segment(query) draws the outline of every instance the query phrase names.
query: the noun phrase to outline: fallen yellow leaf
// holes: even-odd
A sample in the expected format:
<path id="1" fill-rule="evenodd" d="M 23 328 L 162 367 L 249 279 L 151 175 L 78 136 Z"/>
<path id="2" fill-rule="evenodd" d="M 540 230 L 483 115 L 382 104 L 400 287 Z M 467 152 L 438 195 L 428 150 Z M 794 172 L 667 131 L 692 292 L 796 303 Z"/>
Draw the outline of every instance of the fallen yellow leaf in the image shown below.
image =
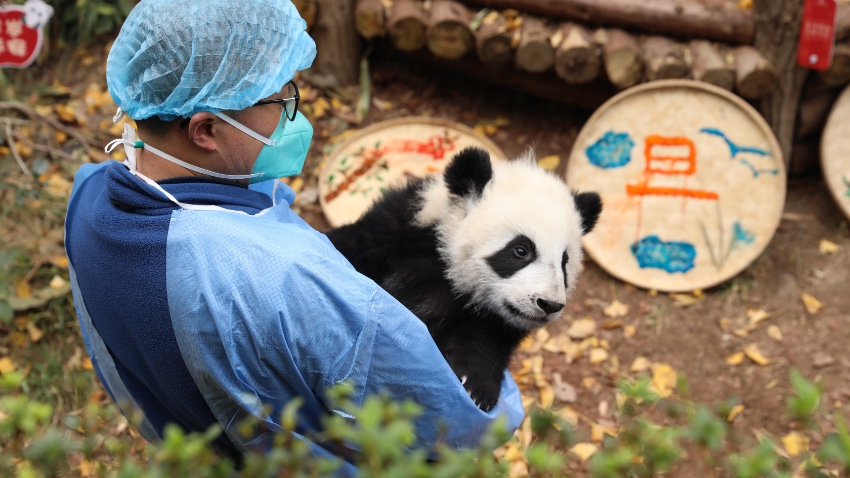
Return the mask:
<path id="1" fill-rule="evenodd" d="M 743 410 L 744 412 L 745 406 L 740 404 L 735 406 L 728 412 L 727 418 L 726 418 L 728 422 L 732 422 Z"/>
<path id="2" fill-rule="evenodd" d="M 811 314 L 815 314 L 822 309 L 822 303 L 814 297 L 806 293 L 802 293 L 802 299 L 804 303 L 806 310 Z"/>
<path id="3" fill-rule="evenodd" d="M 82 362 L 82 368 L 85 370 L 93 370 L 93 365 L 89 357 L 85 357 Z"/>
<path id="4" fill-rule="evenodd" d="M 597 328 L 596 323 L 593 319 L 589 318 L 576 319 L 571 323 L 567 333 L 571 338 L 579 340 L 589 337 L 595 333 Z"/>
<path id="5" fill-rule="evenodd" d="M 509 470 L 509 478 L 523 478 L 529 476 L 528 464 L 524 461 L 515 461 L 510 463 Z"/>
<path id="6" fill-rule="evenodd" d="M 61 121 L 71 123 L 76 122 L 77 119 L 75 110 L 69 106 L 60 104 L 54 105 L 54 110 Z"/>
<path id="7" fill-rule="evenodd" d="M 324 116 L 330 107 L 330 105 L 327 100 L 323 97 L 319 97 L 314 101 L 312 105 L 313 113 L 313 119 L 318 119 Z"/>
<path id="8" fill-rule="evenodd" d="M 601 363 L 605 361 L 610 357 L 608 351 L 602 348 L 594 348 L 590 350 L 589 358 L 590 364 L 597 364 Z"/>
<path id="9" fill-rule="evenodd" d="M 555 396 L 552 388 L 547 386 L 548 387 L 540 387 L 540 407 L 547 409 L 553 405 Z"/>
<path id="10" fill-rule="evenodd" d="M 51 264 L 59 268 L 68 269 L 69 265 L 68 261 L 67 256 L 63 255 L 59 255 L 55 256 L 51 256 L 48 260 Z"/>
<path id="11" fill-rule="evenodd" d="M 797 432 L 791 432 L 784 436 L 781 440 L 788 453 L 793 457 L 797 456 L 804 451 L 808 450 L 809 441 L 807 437 Z"/>
<path id="12" fill-rule="evenodd" d="M 754 362 L 759 365 L 764 366 L 770 363 L 770 361 L 760 350 L 756 343 L 752 343 L 744 348 L 744 354 Z"/>
<path id="13" fill-rule="evenodd" d="M 549 155 L 538 160 L 538 165 L 542 168 L 549 171 L 553 171 L 557 168 L 560 163 L 560 155 Z"/>
<path id="14" fill-rule="evenodd" d="M 824 239 L 820 241 L 819 248 L 820 253 L 823 254 L 834 253 L 839 250 L 839 246 L 832 242 Z"/>
<path id="15" fill-rule="evenodd" d="M 577 412 L 570 407 L 565 407 L 555 412 L 562 418 L 575 427 L 577 425 L 579 420 L 579 416 Z"/>
<path id="16" fill-rule="evenodd" d="M 642 372 L 647 370 L 651 367 L 652 363 L 650 360 L 645 357 L 640 356 L 635 359 L 632 364 L 630 370 L 637 373 Z"/>
<path id="17" fill-rule="evenodd" d="M 94 470 L 94 466 L 92 462 L 88 460 L 83 459 L 78 466 L 77 469 L 79 472 L 81 477 L 87 477 L 92 476 Z"/>
<path id="18" fill-rule="evenodd" d="M 37 343 L 44 337 L 44 332 L 38 328 L 35 324 L 31 322 L 27 322 L 27 330 L 29 334 L 30 339 L 33 343 Z"/>
<path id="19" fill-rule="evenodd" d="M 31 290 L 30 285 L 26 280 L 22 280 L 17 282 L 16 287 L 16 295 L 21 298 L 31 298 Z"/>
<path id="20" fill-rule="evenodd" d="M 578 443 L 570 449 L 570 452 L 579 457 L 583 463 L 588 460 L 590 457 L 598 451 L 598 447 L 592 443 Z"/>
<path id="21" fill-rule="evenodd" d="M 14 362 L 8 357 L 2 357 L 0 360 L 0 374 L 4 374 L 12 372 L 16 369 Z"/>
<path id="22" fill-rule="evenodd" d="M 737 365 L 741 364 L 745 356 L 746 355 L 742 352 L 738 352 L 733 354 L 726 358 L 726 363 L 730 365 Z"/>
<path id="23" fill-rule="evenodd" d="M 662 397 L 669 397 L 677 383 L 677 372 L 668 364 L 661 363 L 656 365 L 653 370 L 652 384 Z"/>
<path id="24" fill-rule="evenodd" d="M 636 334 L 636 328 L 632 325 L 626 325 L 624 328 L 624 336 L 628 338 L 634 337 Z"/>
<path id="25" fill-rule="evenodd" d="M 55 290 L 60 290 L 67 285 L 67 281 L 65 280 L 61 277 L 57 275 L 50 280 L 49 287 Z"/>
<path id="26" fill-rule="evenodd" d="M 771 338 L 777 341 L 781 341 L 783 340 L 783 336 L 781 330 L 778 326 L 774 325 L 772 325 L 767 328 L 767 335 Z"/>
<path id="27" fill-rule="evenodd" d="M 629 307 L 615 299 L 611 304 L 604 309 L 604 314 L 609 317 L 622 317 L 626 315 L 629 311 Z"/>
<path id="28" fill-rule="evenodd" d="M 681 294 L 673 293 L 669 295 L 673 300 L 675 306 L 684 308 L 688 307 L 697 303 L 704 299 L 704 295 L 697 296 L 692 294 Z"/>

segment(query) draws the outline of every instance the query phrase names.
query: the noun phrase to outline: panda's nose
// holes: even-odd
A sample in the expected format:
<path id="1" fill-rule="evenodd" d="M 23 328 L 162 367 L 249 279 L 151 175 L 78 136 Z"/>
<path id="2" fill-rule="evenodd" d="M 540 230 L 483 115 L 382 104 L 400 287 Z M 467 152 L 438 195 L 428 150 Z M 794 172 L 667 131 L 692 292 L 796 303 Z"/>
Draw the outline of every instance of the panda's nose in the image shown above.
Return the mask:
<path id="1" fill-rule="evenodd" d="M 563 309 L 564 304 L 556 302 L 544 300 L 545 299 L 537 299 L 537 306 L 547 314 L 551 314 L 559 311 Z"/>

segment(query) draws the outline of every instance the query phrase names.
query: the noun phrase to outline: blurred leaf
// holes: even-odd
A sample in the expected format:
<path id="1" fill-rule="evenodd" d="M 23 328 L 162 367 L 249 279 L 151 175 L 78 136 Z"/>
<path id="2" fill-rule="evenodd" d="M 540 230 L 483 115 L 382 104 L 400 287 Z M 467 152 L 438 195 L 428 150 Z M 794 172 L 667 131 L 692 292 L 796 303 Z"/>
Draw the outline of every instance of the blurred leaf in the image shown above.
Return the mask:
<path id="1" fill-rule="evenodd" d="M 655 366 L 652 373 L 652 384 L 656 391 L 663 397 L 668 397 L 672 395 L 672 390 L 676 387 L 677 381 L 677 372 L 668 364 L 660 363 Z"/>
<path id="2" fill-rule="evenodd" d="M 0 299 L 0 323 L 4 323 L 9 324 L 14 316 L 14 310 L 9 302 L 5 299 Z"/>
<path id="3" fill-rule="evenodd" d="M 770 361 L 761 351 L 757 343 L 753 343 L 748 345 L 744 349 L 744 354 L 754 362 L 762 366 L 768 365 Z"/>
<path id="4" fill-rule="evenodd" d="M 368 50 L 363 56 L 360 63 L 360 94 L 356 108 L 356 116 L 358 123 L 363 121 L 368 113 L 371 102 L 371 79 L 369 69 L 368 54 Z"/>
<path id="5" fill-rule="evenodd" d="M 822 309 L 823 305 L 819 300 L 812 296 L 806 293 L 802 293 L 801 296 L 805 306 L 807 312 L 813 315 L 817 313 Z"/>
<path id="6" fill-rule="evenodd" d="M 793 418 L 804 420 L 808 420 L 815 413 L 819 406 L 821 397 L 821 391 L 817 385 L 805 379 L 795 368 L 790 371 L 790 380 L 795 393 L 794 395 L 787 398 L 789 411 Z"/>

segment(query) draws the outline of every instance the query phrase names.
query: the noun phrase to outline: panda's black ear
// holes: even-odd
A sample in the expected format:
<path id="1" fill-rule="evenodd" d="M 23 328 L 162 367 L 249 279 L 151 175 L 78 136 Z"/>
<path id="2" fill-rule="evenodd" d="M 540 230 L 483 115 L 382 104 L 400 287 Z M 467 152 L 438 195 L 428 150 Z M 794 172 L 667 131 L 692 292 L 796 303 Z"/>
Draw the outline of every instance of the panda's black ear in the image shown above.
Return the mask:
<path id="1" fill-rule="evenodd" d="M 592 231 L 597 222 L 602 209 L 602 202 L 600 196 L 594 192 L 584 192 L 574 195 L 574 201 L 577 209 L 582 219 L 583 235 Z"/>
<path id="2" fill-rule="evenodd" d="M 444 173 L 444 179 L 449 191 L 453 195 L 464 197 L 471 195 L 475 197 L 480 197 L 485 186 L 492 179 L 492 167 L 489 154 L 486 150 L 476 147 L 466 147 L 454 156 L 450 164 L 448 164 Z"/>

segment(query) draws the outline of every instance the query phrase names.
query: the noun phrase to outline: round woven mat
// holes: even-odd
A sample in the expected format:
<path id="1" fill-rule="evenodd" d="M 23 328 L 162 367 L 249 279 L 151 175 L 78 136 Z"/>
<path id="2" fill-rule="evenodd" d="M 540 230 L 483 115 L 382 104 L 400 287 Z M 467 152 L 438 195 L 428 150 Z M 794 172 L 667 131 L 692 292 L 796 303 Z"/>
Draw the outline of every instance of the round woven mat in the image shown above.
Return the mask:
<path id="1" fill-rule="evenodd" d="M 836 102 L 831 111 L 824 129 L 821 142 L 821 159 L 823 175 L 829 190 L 840 208 L 848 219 L 850 219 L 850 87 L 846 87 Z"/>
<path id="2" fill-rule="evenodd" d="M 421 117 L 413 117 L 384 121 L 370 126 L 353 134 L 342 142 L 326 159 L 319 176 L 319 197 L 321 206 L 330 225 L 336 227 L 356 221 L 389 186 L 401 184 L 408 178 L 442 173 L 453 156 L 465 147 L 476 146 L 486 149 L 494 160 L 505 159 L 505 154 L 490 140 L 469 127 L 446 120 Z"/>
<path id="3" fill-rule="evenodd" d="M 737 275 L 763 252 L 777 229 L 785 202 L 786 174 L 779 144 L 765 121 L 749 104 L 728 91 L 700 82 L 689 80 L 670 80 L 647 83 L 620 93 L 597 110 L 581 130 L 571 154 L 566 173 L 566 181 L 574 190 L 599 191 L 605 204 L 597 228 L 584 238 L 588 255 L 611 275 L 642 288 L 671 292 L 691 291 L 717 285 Z"/>

